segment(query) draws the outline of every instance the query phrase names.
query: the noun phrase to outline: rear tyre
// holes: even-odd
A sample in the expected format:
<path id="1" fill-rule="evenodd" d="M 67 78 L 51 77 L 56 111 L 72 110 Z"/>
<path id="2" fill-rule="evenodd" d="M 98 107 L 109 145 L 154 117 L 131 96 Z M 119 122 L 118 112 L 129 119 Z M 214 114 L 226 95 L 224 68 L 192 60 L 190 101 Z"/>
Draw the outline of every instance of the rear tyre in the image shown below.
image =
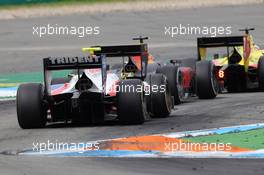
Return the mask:
<path id="1" fill-rule="evenodd" d="M 171 97 L 170 88 L 166 77 L 162 74 L 149 74 L 147 78 L 146 78 L 148 83 L 150 86 L 149 92 L 146 96 L 147 100 L 147 104 L 148 110 L 150 113 L 151 117 L 166 117 L 170 115 L 173 103 Z M 158 87 L 158 90 L 154 92 L 153 92 L 152 88 L 156 88 L 154 86 Z"/>
<path id="2" fill-rule="evenodd" d="M 32 83 L 28 84 L 23 84 L 19 86 L 17 93 L 17 116 L 18 122 L 21 128 L 25 129 L 38 128 L 43 128 L 45 125 L 47 121 L 47 112 L 44 107 L 43 102 L 44 96 L 44 92 L 42 84 Z"/>
<path id="3" fill-rule="evenodd" d="M 262 56 L 261 56 L 258 62 L 258 74 L 259 88 L 260 91 L 264 91 L 264 57 Z"/>
<path id="4" fill-rule="evenodd" d="M 143 89 L 141 92 L 136 88 L 143 88 L 143 85 L 141 80 L 137 79 L 128 79 L 126 80 L 122 80 L 119 85 L 120 87 L 119 91 L 117 94 L 117 111 L 118 117 L 121 123 L 124 124 L 142 124 L 148 118 L 148 114 L 147 112 Z"/>
<path id="5" fill-rule="evenodd" d="M 180 84 L 179 85 L 177 81 L 178 77 L 178 67 L 171 65 L 168 65 L 161 67 L 157 69 L 156 73 L 160 73 L 166 76 L 167 79 L 169 84 L 171 94 L 174 98 L 174 104 L 176 105 L 181 103 L 182 101 L 183 96 L 181 92 L 182 88 L 183 89 Z"/>
<path id="6" fill-rule="evenodd" d="M 205 61 L 200 61 L 196 63 L 196 92 L 197 96 L 201 99 L 211 99 L 216 97 L 219 90 L 218 89 L 218 84 L 217 79 L 214 73 L 214 66 L 212 62 L 211 61 L 203 60 Z"/>

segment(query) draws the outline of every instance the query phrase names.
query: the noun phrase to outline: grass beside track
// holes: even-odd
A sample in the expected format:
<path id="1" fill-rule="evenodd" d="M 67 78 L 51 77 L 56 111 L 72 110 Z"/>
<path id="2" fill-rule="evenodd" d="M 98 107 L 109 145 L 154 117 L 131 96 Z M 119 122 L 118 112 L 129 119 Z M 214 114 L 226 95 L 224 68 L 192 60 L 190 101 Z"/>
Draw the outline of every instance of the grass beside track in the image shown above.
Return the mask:
<path id="1" fill-rule="evenodd" d="M 27 72 L 25 73 L 21 73 L 1 75 L 0 78 L 0 87 L 4 85 L 5 84 L 17 84 L 21 83 L 36 82 L 43 82 L 44 78 L 43 72 Z M 66 76 L 70 73 L 69 72 L 68 70 L 64 70 L 60 71 L 53 71 L 52 74 L 53 78 L 64 77 L 68 77 Z"/>
<path id="2" fill-rule="evenodd" d="M 264 129 L 256 129 L 254 130 L 247 131 L 241 132 L 237 132 L 225 134 L 217 135 L 202 136 L 194 137 L 186 137 L 182 139 L 188 140 L 195 143 L 230 143 L 235 146 L 237 146 L 241 148 L 248 148 L 253 150 L 264 149 Z"/>
<path id="3" fill-rule="evenodd" d="M 84 5 L 103 3 L 108 3 L 123 2 L 127 2 L 132 0 L 57 0 L 43 1 L 39 0 L 41 1 L 36 1 L 24 3 L 17 3 L 11 4 L 13 3 L 7 4 L 1 4 L 1 1 L 0 4 L 0 10 L 3 9 L 8 9 L 23 8 L 27 8 L 44 7 L 55 7 L 69 5 L 79 5 L 86 4 Z"/>

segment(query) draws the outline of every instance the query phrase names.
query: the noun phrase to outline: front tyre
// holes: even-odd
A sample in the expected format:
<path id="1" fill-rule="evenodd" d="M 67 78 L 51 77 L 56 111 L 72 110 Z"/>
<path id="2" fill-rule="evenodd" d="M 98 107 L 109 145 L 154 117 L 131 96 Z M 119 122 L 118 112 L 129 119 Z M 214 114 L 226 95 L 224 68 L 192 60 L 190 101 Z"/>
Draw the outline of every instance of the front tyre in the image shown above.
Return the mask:
<path id="1" fill-rule="evenodd" d="M 21 128 L 26 129 L 38 128 L 42 128 L 46 125 L 47 119 L 47 111 L 45 110 L 44 103 L 44 92 L 43 85 L 41 84 L 34 83 L 30 83 L 28 84 L 21 84 L 18 89 L 17 94 L 16 100 L 17 102 L 17 116 L 18 122 Z"/>

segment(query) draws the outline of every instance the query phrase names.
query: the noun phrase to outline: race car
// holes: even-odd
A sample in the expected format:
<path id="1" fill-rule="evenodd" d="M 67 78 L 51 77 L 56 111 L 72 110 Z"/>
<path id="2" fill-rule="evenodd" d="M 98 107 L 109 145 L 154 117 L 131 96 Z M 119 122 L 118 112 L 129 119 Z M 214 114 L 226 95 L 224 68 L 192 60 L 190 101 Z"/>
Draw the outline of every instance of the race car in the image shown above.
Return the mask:
<path id="1" fill-rule="evenodd" d="M 168 77 L 171 90 L 172 94 L 174 97 L 174 103 L 177 104 L 188 101 L 192 99 L 192 97 L 198 96 L 199 99 L 214 99 L 218 94 L 219 90 L 219 86 L 216 74 L 217 70 L 216 66 L 214 65 L 212 61 L 208 60 L 199 60 L 196 58 L 177 58 L 170 60 L 170 65 L 165 68 L 161 68 L 158 72 L 162 73 Z M 173 71 L 173 69 L 176 70 L 177 71 Z"/>
<path id="2" fill-rule="evenodd" d="M 171 64 L 177 69 L 176 74 L 172 74 L 168 73 L 172 76 L 176 77 L 175 84 L 178 86 L 172 86 L 171 89 L 177 89 L 174 91 L 175 97 L 174 95 L 175 104 L 180 104 L 189 100 L 196 96 L 200 99 L 214 99 L 218 94 L 219 90 L 219 86 L 217 81 L 217 77 L 215 76 L 216 68 L 211 61 L 204 60 L 202 61 L 197 61 L 197 59 L 191 58 L 184 58 L 182 59 L 174 59 L 170 60 Z"/>
<path id="3" fill-rule="evenodd" d="M 123 124 L 140 124 L 152 117 L 165 117 L 169 116 L 174 105 L 167 77 L 163 73 L 158 73 L 158 69 L 166 69 L 166 66 L 154 63 L 151 56 L 148 52 L 148 46 L 143 41 L 148 38 L 139 37 L 133 40 L 140 40 L 140 44 L 134 45 L 102 46 L 96 46 L 88 48 L 83 48 L 83 51 L 90 53 L 85 56 L 75 57 L 49 57 L 43 59 L 44 71 L 44 84 L 36 83 L 21 84 L 18 89 L 17 94 L 17 116 L 20 127 L 24 129 L 45 127 L 47 122 L 69 122 L 85 124 L 104 122 L 109 115 Z M 52 77 L 52 72 L 60 70 L 73 70 L 68 77 L 57 79 Z M 108 59 L 113 59 L 117 63 L 113 65 L 107 63 Z"/>
<path id="4" fill-rule="evenodd" d="M 262 50 L 254 43 L 252 35 L 249 34 L 249 31 L 254 30 L 254 28 L 247 28 L 239 30 L 245 32 L 245 34 L 241 36 L 215 37 L 211 38 L 203 37 L 197 39 L 198 50 L 198 54 L 199 60 L 211 60 L 217 68 L 217 72 L 216 73 L 220 88 L 221 92 L 226 90 L 229 92 L 241 92 L 251 90 L 258 90 L 264 91 L 264 50 Z"/>

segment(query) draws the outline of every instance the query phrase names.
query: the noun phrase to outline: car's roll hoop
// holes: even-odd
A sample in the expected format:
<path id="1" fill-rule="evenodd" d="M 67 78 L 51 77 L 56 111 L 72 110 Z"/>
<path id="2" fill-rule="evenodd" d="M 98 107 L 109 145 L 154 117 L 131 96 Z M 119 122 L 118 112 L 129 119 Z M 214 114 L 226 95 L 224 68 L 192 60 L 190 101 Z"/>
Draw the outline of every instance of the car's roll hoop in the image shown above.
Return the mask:
<path id="1" fill-rule="evenodd" d="M 140 37 L 133 38 L 133 40 L 139 40 L 141 45 L 142 44 L 144 43 L 144 40 L 148 40 L 150 38 L 146 37 L 138 36 Z"/>
<path id="2" fill-rule="evenodd" d="M 244 31 L 246 35 L 248 35 L 250 30 L 251 31 L 255 30 L 255 28 L 247 28 L 247 27 L 243 29 L 239 29 L 239 31 Z"/>

